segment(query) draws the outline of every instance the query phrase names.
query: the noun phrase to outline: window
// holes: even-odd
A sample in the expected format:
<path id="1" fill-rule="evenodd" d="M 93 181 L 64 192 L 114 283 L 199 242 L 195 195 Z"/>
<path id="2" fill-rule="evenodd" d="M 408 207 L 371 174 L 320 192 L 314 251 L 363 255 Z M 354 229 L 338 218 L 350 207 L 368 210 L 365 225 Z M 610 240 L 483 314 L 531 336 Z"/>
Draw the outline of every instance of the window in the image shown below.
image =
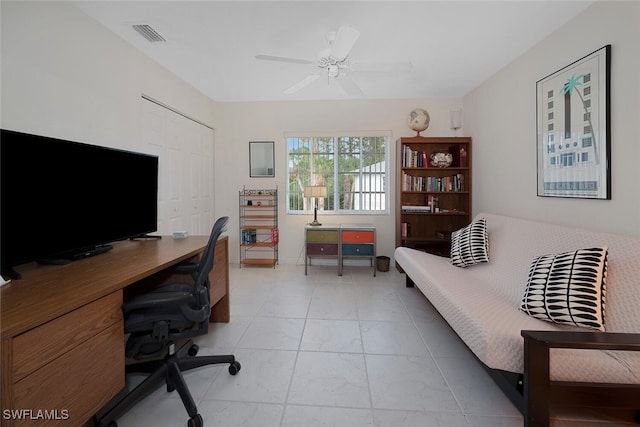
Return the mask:
<path id="1" fill-rule="evenodd" d="M 372 135 L 363 134 L 337 135 L 287 135 L 287 172 L 288 178 L 287 195 L 287 213 L 309 213 L 313 211 L 315 200 L 304 199 L 304 187 L 312 185 L 327 187 L 327 197 L 317 199 L 317 208 L 324 214 L 328 213 L 345 214 L 353 213 L 362 214 L 388 214 L 388 172 L 387 168 L 388 158 L 389 135 L 376 133 Z"/>
<path id="2" fill-rule="evenodd" d="M 561 157 L 562 166 L 569 167 L 569 166 L 573 166 L 574 162 L 574 153 L 568 153 L 566 154 L 562 154 Z"/>

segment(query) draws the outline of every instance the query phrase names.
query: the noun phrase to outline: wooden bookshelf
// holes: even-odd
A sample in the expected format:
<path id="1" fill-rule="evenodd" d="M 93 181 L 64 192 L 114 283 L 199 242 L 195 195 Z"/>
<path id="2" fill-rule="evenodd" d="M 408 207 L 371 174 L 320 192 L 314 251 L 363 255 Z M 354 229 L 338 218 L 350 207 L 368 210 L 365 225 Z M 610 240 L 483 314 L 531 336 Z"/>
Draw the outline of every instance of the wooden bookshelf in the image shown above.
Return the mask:
<path id="1" fill-rule="evenodd" d="M 468 225 L 471 219 L 472 172 L 471 163 L 471 137 L 417 137 L 398 138 L 396 149 L 397 168 L 396 185 L 396 247 L 402 246 L 415 248 L 443 256 L 449 256 L 451 232 Z M 450 153 L 453 159 L 451 165 L 446 167 L 433 166 L 430 162 L 430 156 L 435 153 Z"/>

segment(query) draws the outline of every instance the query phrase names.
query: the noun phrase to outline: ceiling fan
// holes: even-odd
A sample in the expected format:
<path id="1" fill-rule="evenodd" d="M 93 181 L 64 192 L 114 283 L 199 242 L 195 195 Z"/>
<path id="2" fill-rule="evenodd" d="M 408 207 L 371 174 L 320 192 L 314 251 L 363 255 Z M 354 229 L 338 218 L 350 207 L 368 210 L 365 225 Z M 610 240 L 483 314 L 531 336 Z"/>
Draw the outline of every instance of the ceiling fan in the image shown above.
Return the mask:
<path id="1" fill-rule="evenodd" d="M 350 62 L 349 54 L 360 35 L 360 31 L 347 26 L 341 26 L 337 32 L 331 32 L 327 34 L 329 48 L 319 52 L 315 60 L 260 54 L 255 56 L 256 59 L 283 62 L 306 65 L 314 64 L 318 68 L 305 78 L 286 89 L 283 93 L 288 94 L 295 93 L 319 79 L 322 75 L 326 75 L 328 83 L 335 79 L 345 92 L 350 96 L 359 97 L 363 96 L 362 90 L 348 75 L 349 71 L 358 72 L 409 72 L 413 65 L 409 62 L 377 63 Z"/>

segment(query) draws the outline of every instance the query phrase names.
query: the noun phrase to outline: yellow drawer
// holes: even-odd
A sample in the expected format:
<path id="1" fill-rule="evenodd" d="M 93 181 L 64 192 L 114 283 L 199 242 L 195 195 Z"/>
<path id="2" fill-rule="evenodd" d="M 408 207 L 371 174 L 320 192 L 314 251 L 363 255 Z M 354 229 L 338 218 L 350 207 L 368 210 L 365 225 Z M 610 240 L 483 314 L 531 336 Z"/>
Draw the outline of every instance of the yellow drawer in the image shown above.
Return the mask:
<path id="1" fill-rule="evenodd" d="M 339 237 L 337 230 L 307 230 L 307 242 L 312 243 L 338 243 Z"/>

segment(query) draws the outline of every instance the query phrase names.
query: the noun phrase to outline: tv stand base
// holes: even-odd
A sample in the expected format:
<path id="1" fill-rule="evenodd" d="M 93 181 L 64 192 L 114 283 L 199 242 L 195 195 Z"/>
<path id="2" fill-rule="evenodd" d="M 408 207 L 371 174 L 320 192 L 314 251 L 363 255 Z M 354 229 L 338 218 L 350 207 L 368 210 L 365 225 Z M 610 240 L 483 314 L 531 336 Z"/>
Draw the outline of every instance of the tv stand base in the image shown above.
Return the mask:
<path id="1" fill-rule="evenodd" d="M 11 267 L 3 267 L 1 271 L 1 274 L 3 278 L 14 280 L 18 280 L 22 279 L 22 275 L 16 271 L 16 270 Z"/>
<path id="2" fill-rule="evenodd" d="M 50 265 L 65 265 L 70 263 L 74 261 L 90 257 L 105 253 L 113 249 L 113 246 L 108 244 L 109 245 L 101 245 L 77 252 L 62 255 L 57 258 L 46 258 L 38 259 L 37 262 L 41 264 Z"/>

